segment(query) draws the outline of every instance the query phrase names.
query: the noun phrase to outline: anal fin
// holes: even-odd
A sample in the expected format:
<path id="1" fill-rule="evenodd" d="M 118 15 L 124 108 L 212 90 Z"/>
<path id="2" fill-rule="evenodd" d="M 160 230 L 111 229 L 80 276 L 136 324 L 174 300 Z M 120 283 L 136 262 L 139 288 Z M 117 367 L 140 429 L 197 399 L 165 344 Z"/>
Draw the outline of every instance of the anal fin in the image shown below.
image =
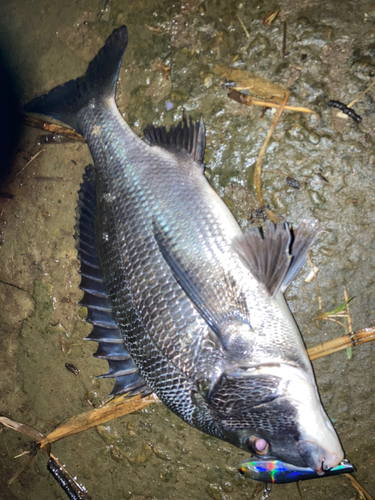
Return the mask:
<path id="1" fill-rule="evenodd" d="M 100 359 L 107 359 L 109 366 L 109 371 L 99 378 L 115 378 L 116 381 L 110 396 L 124 394 L 128 397 L 140 394 L 145 395 L 152 392 L 140 374 L 125 345 L 122 335 L 117 326 L 106 290 L 95 243 L 95 217 L 96 199 L 95 176 L 94 167 L 90 165 L 86 167 L 79 193 L 79 199 L 76 212 L 77 223 L 75 229 L 76 246 L 81 264 L 81 281 L 80 288 L 85 292 L 80 304 L 88 309 L 87 321 L 94 326 L 87 340 L 98 342 L 98 348 L 94 356 Z"/>

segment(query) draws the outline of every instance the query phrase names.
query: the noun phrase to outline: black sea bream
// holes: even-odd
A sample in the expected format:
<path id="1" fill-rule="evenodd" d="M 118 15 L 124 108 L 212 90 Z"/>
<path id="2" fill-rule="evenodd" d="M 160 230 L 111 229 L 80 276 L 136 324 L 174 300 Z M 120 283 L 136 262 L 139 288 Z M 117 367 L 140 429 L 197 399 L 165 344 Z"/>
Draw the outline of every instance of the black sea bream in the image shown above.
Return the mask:
<path id="1" fill-rule="evenodd" d="M 204 178 L 203 167 L 205 133 L 203 121 L 194 123 L 184 120 L 175 128 L 147 126 L 144 142 L 134 133 L 120 115 L 115 102 L 115 90 L 118 73 L 127 44 L 127 30 L 124 26 L 114 31 L 90 65 L 85 76 L 67 83 L 34 100 L 26 106 L 26 111 L 54 117 L 73 127 L 85 137 L 95 164 L 86 170 L 80 193 L 76 236 L 81 264 L 83 300 L 94 328 L 89 338 L 99 343 L 97 357 L 109 360 L 109 376 L 117 378 L 113 393 L 145 394 L 154 392 L 168 408 L 190 425 L 264 459 L 275 459 L 301 467 L 311 467 L 318 475 L 339 464 L 344 456 L 338 437 L 320 402 L 312 368 L 297 326 L 283 298 L 283 292 L 305 262 L 306 253 L 317 232 L 315 223 L 302 222 L 298 230 L 291 232 L 286 224 L 266 225 L 263 235 L 256 227 L 244 235 L 230 211 Z"/>

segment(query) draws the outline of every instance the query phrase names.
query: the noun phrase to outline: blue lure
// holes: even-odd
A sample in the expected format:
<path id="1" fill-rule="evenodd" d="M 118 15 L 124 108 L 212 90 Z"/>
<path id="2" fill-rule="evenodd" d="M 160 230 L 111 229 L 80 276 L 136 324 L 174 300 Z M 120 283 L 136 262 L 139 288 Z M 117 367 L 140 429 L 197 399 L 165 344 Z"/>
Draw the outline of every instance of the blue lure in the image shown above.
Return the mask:
<path id="1" fill-rule="evenodd" d="M 344 460 L 338 465 L 320 475 L 312 469 L 308 468 L 299 467 L 277 460 L 270 460 L 248 459 L 241 462 L 239 468 L 239 473 L 247 478 L 257 481 L 274 484 L 284 484 L 299 481 L 342 474 L 356 472 L 354 467 L 349 461 Z"/>

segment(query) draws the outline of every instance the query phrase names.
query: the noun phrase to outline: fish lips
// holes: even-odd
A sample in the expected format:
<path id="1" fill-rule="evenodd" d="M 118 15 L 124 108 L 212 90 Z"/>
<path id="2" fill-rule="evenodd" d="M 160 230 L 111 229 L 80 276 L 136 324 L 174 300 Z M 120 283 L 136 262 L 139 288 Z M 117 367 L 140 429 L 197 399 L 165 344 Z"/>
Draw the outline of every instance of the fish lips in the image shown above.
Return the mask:
<path id="1" fill-rule="evenodd" d="M 324 448 L 313 442 L 309 441 L 301 441 L 298 446 L 301 455 L 307 467 L 313 469 L 318 475 L 323 476 L 328 471 L 338 466 L 344 460 L 344 454 L 342 450 L 329 452 L 328 448 Z"/>

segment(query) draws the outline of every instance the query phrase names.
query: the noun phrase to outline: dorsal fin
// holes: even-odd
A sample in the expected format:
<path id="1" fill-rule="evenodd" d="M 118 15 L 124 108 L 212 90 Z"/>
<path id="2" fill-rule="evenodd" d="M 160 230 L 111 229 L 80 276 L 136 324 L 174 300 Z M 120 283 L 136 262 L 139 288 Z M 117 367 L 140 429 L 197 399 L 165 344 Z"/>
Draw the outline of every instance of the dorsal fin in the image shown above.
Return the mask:
<path id="1" fill-rule="evenodd" d="M 93 329 L 87 339 L 98 342 L 98 348 L 94 356 L 101 359 L 107 359 L 109 366 L 109 371 L 100 377 L 104 378 L 111 377 L 116 379 L 115 385 L 110 395 L 126 394 L 132 396 L 139 394 L 145 395 L 152 392 L 141 376 L 124 343 L 123 338 L 114 318 L 111 305 L 106 291 L 95 241 L 95 220 L 96 202 L 95 173 L 93 165 L 86 166 L 79 194 L 79 200 L 77 206 L 77 222 L 75 230 L 76 247 L 78 251 L 78 257 L 81 263 L 81 281 L 80 288 L 85 292 L 80 304 L 86 307 L 88 311 L 87 321 L 93 324 Z"/>
<path id="2" fill-rule="evenodd" d="M 168 132 L 165 126 L 157 127 L 149 124 L 144 130 L 144 136 L 149 145 L 156 145 L 170 149 L 184 150 L 190 154 L 194 161 L 201 164 L 203 161 L 205 146 L 205 126 L 202 118 L 198 121 L 194 123 L 189 115 L 189 125 L 184 115 L 181 122 L 179 122 L 177 126 L 171 126 Z"/>
<path id="3" fill-rule="evenodd" d="M 313 221 L 302 221 L 298 229 L 291 231 L 286 223 L 274 224 L 267 222 L 263 235 L 257 227 L 252 228 L 244 235 L 233 242 L 233 247 L 243 263 L 251 272 L 258 282 L 262 284 L 269 295 L 274 296 L 279 290 L 283 293 L 305 264 L 307 257 L 307 252 L 315 239 L 318 229 L 317 223 Z"/>

